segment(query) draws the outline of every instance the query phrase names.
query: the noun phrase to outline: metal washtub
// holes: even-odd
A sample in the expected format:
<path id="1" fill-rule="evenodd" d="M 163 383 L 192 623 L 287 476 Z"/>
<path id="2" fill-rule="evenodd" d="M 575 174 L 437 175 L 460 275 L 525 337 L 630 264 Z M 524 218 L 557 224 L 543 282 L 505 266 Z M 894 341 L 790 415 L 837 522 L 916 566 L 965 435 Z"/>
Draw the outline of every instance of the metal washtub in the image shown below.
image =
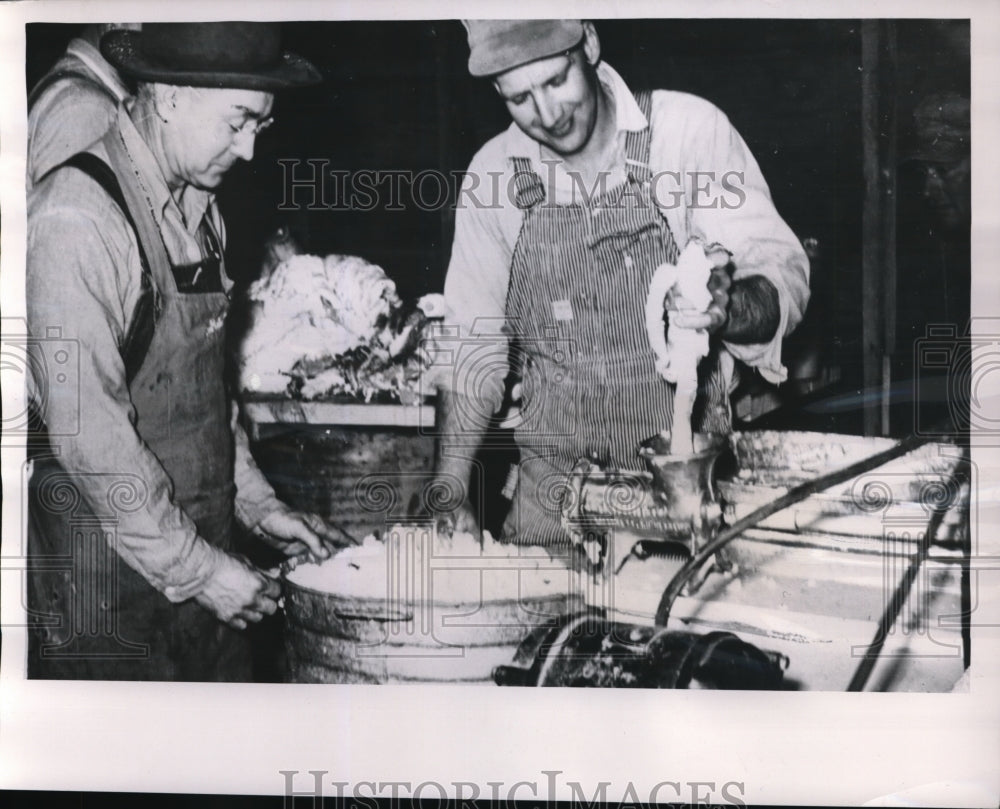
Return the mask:
<path id="1" fill-rule="evenodd" d="M 518 560 L 434 558 L 414 569 L 387 570 L 386 580 L 389 596 L 361 597 L 318 591 L 284 577 L 286 628 L 287 681 L 302 683 L 389 683 L 428 682 L 491 683 L 494 667 L 511 662 L 521 641 L 534 627 L 556 624 L 561 616 L 584 608 L 582 594 L 575 591 L 570 571 L 552 562 L 553 592 L 500 599 L 491 598 L 489 592 L 478 598 L 466 598 L 435 591 L 435 569 L 453 571 L 458 564 L 461 576 L 498 577 L 518 589 Z"/>

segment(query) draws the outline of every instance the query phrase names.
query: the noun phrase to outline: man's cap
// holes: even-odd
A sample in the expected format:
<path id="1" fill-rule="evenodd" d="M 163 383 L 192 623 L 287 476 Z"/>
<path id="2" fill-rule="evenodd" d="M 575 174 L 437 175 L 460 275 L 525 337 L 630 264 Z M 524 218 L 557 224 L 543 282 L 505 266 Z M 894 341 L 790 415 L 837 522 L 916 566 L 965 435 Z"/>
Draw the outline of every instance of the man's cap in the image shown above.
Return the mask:
<path id="1" fill-rule="evenodd" d="M 584 38 L 583 20 L 522 20 L 462 20 L 467 32 L 470 49 L 469 72 L 476 77 L 492 76 L 533 61 L 553 56 L 572 48 Z"/>
<path id="2" fill-rule="evenodd" d="M 188 86 L 272 91 L 314 84 L 322 80 L 322 76 L 314 66 L 302 57 L 281 50 L 281 26 L 276 23 L 252 22 L 199 22 L 195 23 L 145 23 L 141 31 L 117 30 L 106 33 L 101 40 L 101 51 L 105 58 L 123 74 L 142 81 Z"/>
<path id="3" fill-rule="evenodd" d="M 930 94 L 920 101 L 914 109 L 909 129 L 901 140 L 900 161 L 956 162 L 970 156 L 970 99 L 956 92 Z"/>

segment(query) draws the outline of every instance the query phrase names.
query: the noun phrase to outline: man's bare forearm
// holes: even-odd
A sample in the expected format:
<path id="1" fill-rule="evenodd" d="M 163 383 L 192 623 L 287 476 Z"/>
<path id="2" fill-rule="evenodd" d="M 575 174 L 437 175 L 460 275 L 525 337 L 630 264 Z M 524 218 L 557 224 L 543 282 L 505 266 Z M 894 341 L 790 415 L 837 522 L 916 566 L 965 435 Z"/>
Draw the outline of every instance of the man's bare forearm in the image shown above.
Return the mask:
<path id="1" fill-rule="evenodd" d="M 435 474 L 439 481 L 456 480 L 461 482 L 460 503 L 465 500 L 475 454 L 481 444 L 489 424 L 490 417 L 485 406 L 469 396 L 442 389 L 437 394 L 437 425 L 439 436 L 436 447 Z"/>
<path id="2" fill-rule="evenodd" d="M 754 275 L 734 281 L 729 293 L 728 317 L 721 333 L 722 338 L 733 343 L 742 344 L 767 343 L 774 337 L 780 322 L 780 304 L 777 290 L 771 282 L 762 276 Z"/>

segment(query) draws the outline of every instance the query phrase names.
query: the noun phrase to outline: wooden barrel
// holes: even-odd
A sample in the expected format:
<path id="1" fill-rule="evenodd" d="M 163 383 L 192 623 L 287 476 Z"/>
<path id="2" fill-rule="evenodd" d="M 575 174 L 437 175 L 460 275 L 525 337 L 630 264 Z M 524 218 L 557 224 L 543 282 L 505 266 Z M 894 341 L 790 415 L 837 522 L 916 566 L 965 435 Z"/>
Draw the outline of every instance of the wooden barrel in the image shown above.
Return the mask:
<path id="1" fill-rule="evenodd" d="M 418 497 L 432 477 L 435 438 L 414 428 L 383 426 L 358 426 L 338 427 L 304 424 L 273 426 L 261 429 L 259 439 L 254 445 L 254 454 L 261 468 L 281 499 L 296 508 L 334 519 L 339 525 L 359 538 L 374 529 L 380 529 L 405 516 L 414 497 Z"/>

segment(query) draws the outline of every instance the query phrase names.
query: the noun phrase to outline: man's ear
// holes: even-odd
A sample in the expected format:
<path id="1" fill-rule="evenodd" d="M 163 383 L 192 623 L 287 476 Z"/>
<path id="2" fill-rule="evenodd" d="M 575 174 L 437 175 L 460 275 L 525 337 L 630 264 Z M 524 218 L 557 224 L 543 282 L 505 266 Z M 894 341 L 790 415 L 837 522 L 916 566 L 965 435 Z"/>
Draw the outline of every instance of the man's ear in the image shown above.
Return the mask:
<path id="1" fill-rule="evenodd" d="M 176 107 L 179 87 L 173 85 L 163 84 L 156 84 L 154 87 L 154 109 L 159 116 L 164 120 L 168 120 L 170 112 Z"/>
<path id="2" fill-rule="evenodd" d="M 584 37 L 584 43 L 583 41 L 584 52 L 588 61 L 592 66 L 596 66 L 600 60 L 600 43 L 598 35 L 592 22 L 588 21 L 583 21 Z"/>

